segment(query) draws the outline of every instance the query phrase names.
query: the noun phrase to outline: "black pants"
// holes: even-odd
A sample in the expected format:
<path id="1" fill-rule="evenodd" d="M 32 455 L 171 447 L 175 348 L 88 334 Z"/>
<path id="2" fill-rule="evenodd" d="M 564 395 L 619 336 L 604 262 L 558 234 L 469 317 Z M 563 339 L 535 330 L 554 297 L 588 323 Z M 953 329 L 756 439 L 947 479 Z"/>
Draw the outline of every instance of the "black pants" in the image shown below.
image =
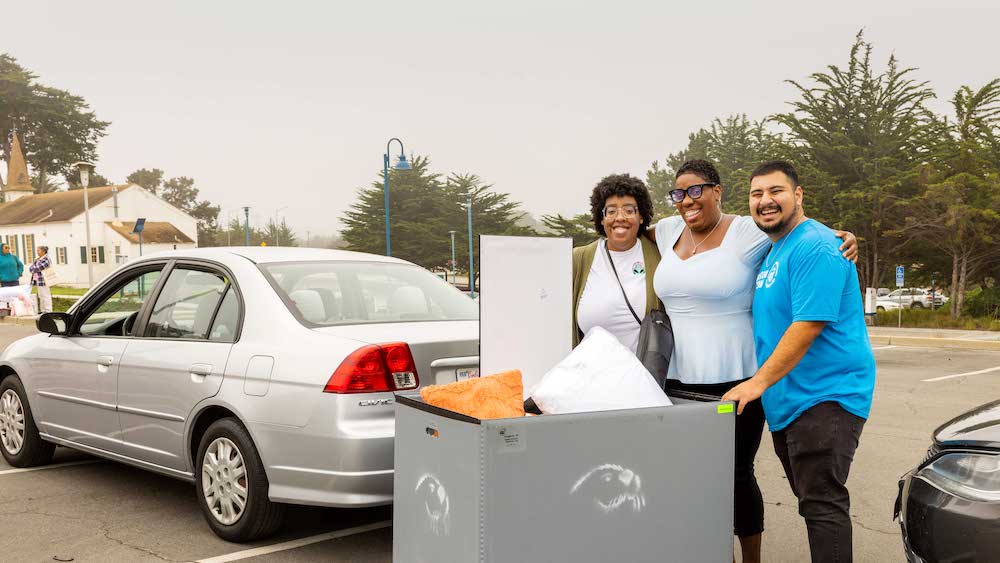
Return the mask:
<path id="1" fill-rule="evenodd" d="M 18 280 L 14 280 L 12 281 L 0 281 L 0 287 L 11 287 L 20 285 Z"/>
<path id="2" fill-rule="evenodd" d="M 752 536 L 764 532 L 764 509 L 762 495 L 754 474 L 754 461 L 761 441 L 765 417 L 760 401 L 753 401 L 744 408 L 743 414 L 736 417 L 735 432 L 734 528 L 734 534 L 740 537 Z M 666 386 L 668 391 L 687 391 L 719 398 L 742 381 L 701 385 L 684 384 L 676 380 L 667 380 Z"/>
<path id="3" fill-rule="evenodd" d="M 798 500 L 799 513 L 806 521 L 812 563 L 849 562 L 853 560 L 852 525 L 849 513 L 850 499 L 846 483 L 865 420 L 846 411 L 837 402 L 824 402 L 811 407 L 785 428 L 772 434 L 775 451 L 781 462 L 792 490 Z"/>

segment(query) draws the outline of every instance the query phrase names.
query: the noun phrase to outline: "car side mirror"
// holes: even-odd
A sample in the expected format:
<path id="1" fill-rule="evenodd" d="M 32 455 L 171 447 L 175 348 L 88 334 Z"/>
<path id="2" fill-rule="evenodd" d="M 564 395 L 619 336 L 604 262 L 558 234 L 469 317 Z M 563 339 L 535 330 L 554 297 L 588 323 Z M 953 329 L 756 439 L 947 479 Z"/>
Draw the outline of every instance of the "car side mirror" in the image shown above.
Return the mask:
<path id="1" fill-rule="evenodd" d="M 59 312 L 43 313 L 36 321 L 36 326 L 39 331 L 56 335 L 64 335 L 68 333 L 72 318 L 70 314 Z"/>

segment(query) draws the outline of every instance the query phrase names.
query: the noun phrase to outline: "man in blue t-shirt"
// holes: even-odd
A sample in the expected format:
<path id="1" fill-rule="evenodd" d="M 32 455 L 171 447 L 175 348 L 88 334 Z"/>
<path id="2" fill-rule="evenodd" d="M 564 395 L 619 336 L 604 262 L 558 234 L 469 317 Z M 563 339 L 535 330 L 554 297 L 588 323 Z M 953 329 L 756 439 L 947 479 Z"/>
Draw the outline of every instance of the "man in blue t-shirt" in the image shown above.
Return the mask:
<path id="1" fill-rule="evenodd" d="M 749 206 L 754 222 L 772 239 L 772 247 L 758 274 L 753 303 L 754 334 L 759 368 L 752 378 L 729 391 L 722 399 L 736 401 L 739 414 L 750 400 L 761 399 L 775 447 L 806 523 L 813 562 L 852 561 L 852 532 L 849 512 L 850 500 L 846 482 L 863 426 L 870 410 L 875 378 L 875 364 L 864 320 L 862 300 L 854 264 L 840 257 L 839 240 L 828 227 L 805 217 L 802 207 L 803 194 L 795 169 L 785 161 L 767 161 L 751 174 Z"/>

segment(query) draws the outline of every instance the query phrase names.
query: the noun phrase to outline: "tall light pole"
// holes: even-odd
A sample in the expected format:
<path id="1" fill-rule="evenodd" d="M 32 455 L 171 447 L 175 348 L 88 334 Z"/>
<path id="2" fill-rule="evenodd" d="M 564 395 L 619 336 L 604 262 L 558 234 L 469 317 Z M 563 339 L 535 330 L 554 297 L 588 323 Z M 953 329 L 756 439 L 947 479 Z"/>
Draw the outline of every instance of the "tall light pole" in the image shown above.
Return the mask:
<path id="1" fill-rule="evenodd" d="M 81 161 L 73 164 L 72 167 L 76 168 L 79 174 L 81 185 L 84 193 L 85 215 L 85 232 L 86 254 L 88 269 L 88 288 L 93 288 L 93 259 L 91 251 L 90 221 L 89 216 L 89 197 L 88 193 L 89 179 L 90 172 L 94 170 L 94 165 L 89 162 Z"/>
<path id="2" fill-rule="evenodd" d="M 245 245 L 250 247 L 250 239 L 249 216 L 249 209 L 251 207 L 247 206 L 243 208 L 245 215 Z"/>
<path id="3" fill-rule="evenodd" d="M 275 246 L 279 246 L 280 242 L 280 232 L 277 221 L 278 216 L 279 212 L 280 212 L 288 208 L 288 206 L 283 206 L 276 209 L 274 213 L 275 242 Z M 282 220 L 282 225 L 284 222 Z"/>
<path id="4" fill-rule="evenodd" d="M 386 255 L 391 256 L 390 220 L 389 203 L 389 167 L 390 159 L 389 152 L 392 141 L 396 141 L 400 146 L 400 152 L 397 163 L 393 168 L 397 170 L 410 170 L 411 166 L 407 161 L 404 152 L 403 144 L 400 139 L 393 137 L 387 143 L 387 147 L 384 156 L 384 208 L 386 243 Z"/>
<path id="5" fill-rule="evenodd" d="M 469 250 L 469 277 L 470 297 L 474 299 L 476 295 L 475 291 L 474 276 L 473 244 L 472 223 L 472 189 L 470 185 L 470 190 L 467 198 L 468 220 Z"/>
<path id="6" fill-rule="evenodd" d="M 452 230 L 449 233 L 451 237 L 451 259 L 452 281 L 453 285 L 457 284 L 456 283 L 456 267 L 455 244 L 455 239 L 456 231 Z"/>

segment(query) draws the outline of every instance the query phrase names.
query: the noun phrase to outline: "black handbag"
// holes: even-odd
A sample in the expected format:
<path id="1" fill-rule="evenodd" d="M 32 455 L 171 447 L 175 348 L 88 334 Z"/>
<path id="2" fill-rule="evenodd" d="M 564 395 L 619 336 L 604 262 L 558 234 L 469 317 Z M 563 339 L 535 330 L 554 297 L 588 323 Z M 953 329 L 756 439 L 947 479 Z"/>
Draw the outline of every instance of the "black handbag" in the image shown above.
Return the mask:
<path id="1" fill-rule="evenodd" d="M 605 243 L 605 250 L 609 263 L 618 283 L 627 306 L 640 327 L 636 355 L 640 361 L 649 372 L 660 387 L 665 389 L 666 379 L 670 361 L 674 347 L 674 339 L 671 322 L 668 316 L 663 310 L 653 309 L 641 320 L 632 306 L 620 281 L 608 248 Z"/>

